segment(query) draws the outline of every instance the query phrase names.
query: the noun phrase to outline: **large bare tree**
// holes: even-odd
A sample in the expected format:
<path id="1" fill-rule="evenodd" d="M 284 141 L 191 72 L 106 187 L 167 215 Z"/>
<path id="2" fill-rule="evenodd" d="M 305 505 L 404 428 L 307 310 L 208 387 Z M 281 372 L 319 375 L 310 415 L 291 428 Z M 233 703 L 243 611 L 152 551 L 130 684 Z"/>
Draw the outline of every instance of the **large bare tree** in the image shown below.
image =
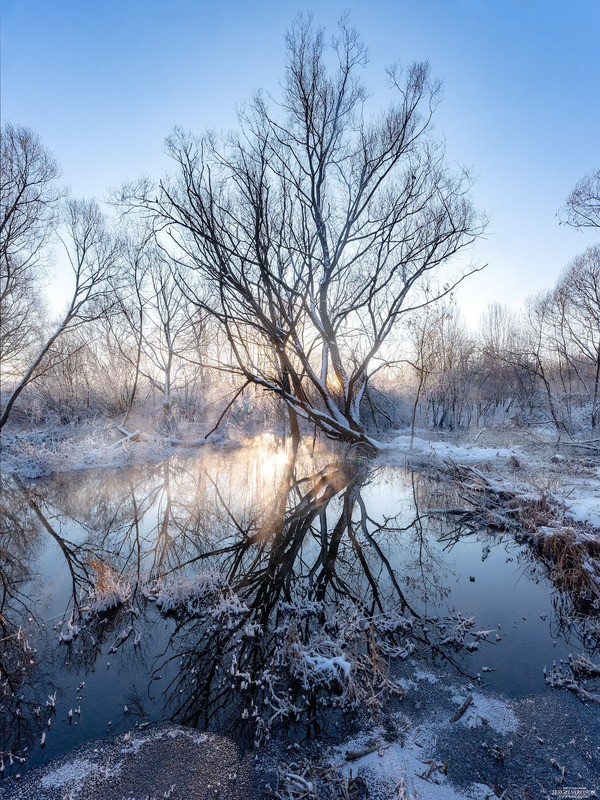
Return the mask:
<path id="1" fill-rule="evenodd" d="M 125 188 L 123 201 L 153 218 L 158 239 L 177 263 L 183 288 L 192 296 L 187 277 L 200 275 L 209 293 L 194 300 L 219 320 L 227 334 L 240 377 L 279 396 L 289 409 L 293 433 L 298 431 L 297 416 L 310 421 L 332 438 L 373 444 L 361 421 L 361 403 L 371 377 L 387 363 L 386 343 L 404 313 L 436 298 L 415 291 L 482 231 L 483 220 L 476 215 L 469 200 L 470 181 L 466 172 L 454 173 L 445 166 L 443 145 L 432 136 L 432 118 L 440 97 L 440 84 L 430 78 L 427 63 L 388 70 L 388 81 L 396 99 L 385 111 L 374 115 L 368 108 L 368 94 L 359 76 L 367 55 L 356 33 L 342 21 L 338 37 L 329 48 L 322 30 L 315 30 L 310 21 L 299 17 L 287 37 L 287 61 L 282 100 L 274 102 L 260 93 L 242 110 L 238 132 L 222 138 L 209 133 L 200 139 L 178 130 L 166 141 L 177 170 L 156 185 L 146 181 Z M 448 281 L 436 296 L 448 294 L 468 270 Z"/>

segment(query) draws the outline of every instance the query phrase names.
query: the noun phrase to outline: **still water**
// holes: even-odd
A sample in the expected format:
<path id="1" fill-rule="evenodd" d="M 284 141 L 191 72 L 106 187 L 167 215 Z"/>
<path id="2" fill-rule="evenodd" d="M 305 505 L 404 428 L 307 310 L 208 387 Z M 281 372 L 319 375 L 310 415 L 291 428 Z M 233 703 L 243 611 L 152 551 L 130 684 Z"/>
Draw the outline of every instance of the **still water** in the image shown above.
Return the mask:
<path id="1" fill-rule="evenodd" d="M 543 668 L 584 648 L 585 620 L 556 589 L 525 543 L 477 527 L 448 482 L 401 468 L 350 460 L 316 445 L 292 453 L 285 441 L 262 435 L 245 448 L 210 450 L 126 469 L 62 474 L 31 482 L 4 475 L 0 540 L 0 749 L 7 774 L 46 761 L 89 740 L 166 719 L 226 733 L 252 746 L 281 730 L 298 739 L 334 734 L 354 712 L 377 713 L 390 694 L 402 694 L 402 679 L 418 666 L 434 663 L 513 698 L 546 692 Z"/>

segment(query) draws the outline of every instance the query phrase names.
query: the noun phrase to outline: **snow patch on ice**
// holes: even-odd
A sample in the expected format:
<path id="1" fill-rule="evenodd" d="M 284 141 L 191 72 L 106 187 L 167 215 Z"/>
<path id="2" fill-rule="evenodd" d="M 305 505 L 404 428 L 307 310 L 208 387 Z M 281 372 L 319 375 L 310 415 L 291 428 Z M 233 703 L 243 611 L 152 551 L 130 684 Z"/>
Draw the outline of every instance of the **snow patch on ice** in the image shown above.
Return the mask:
<path id="1" fill-rule="evenodd" d="M 366 778 L 369 788 L 369 797 L 385 800 L 401 797 L 411 800 L 425 797 L 429 800 L 482 800 L 494 795 L 488 787 L 479 783 L 475 783 L 463 792 L 450 783 L 444 771 L 444 764 L 436 759 L 435 753 L 437 737 L 435 725 L 420 725 L 410 731 L 404 743 L 395 742 L 390 745 L 383 745 L 380 749 L 346 765 L 343 769 L 348 775 L 351 769 L 355 776 L 359 766 L 359 773 Z M 343 760 L 347 751 L 360 751 L 368 747 L 373 741 L 361 735 L 348 742 L 333 757 Z"/>
<path id="2" fill-rule="evenodd" d="M 197 744 L 205 744 L 209 739 L 209 735 L 192 730 L 173 729 L 171 730 L 163 730 L 151 731 L 139 737 L 133 738 L 131 733 L 125 734 L 123 738 L 124 745 L 121 749 L 121 754 L 135 754 L 146 745 L 167 738 L 174 739 L 180 737 L 186 738 Z"/>
<path id="3" fill-rule="evenodd" d="M 416 668 L 413 674 L 415 680 L 435 684 L 439 684 L 439 678 L 433 673 L 427 670 Z"/>
<path id="4" fill-rule="evenodd" d="M 459 720 L 454 724 L 459 724 L 469 728 L 479 727 L 483 725 L 488 726 L 500 734 L 506 734 L 516 732 L 519 726 L 517 718 L 511 706 L 507 703 L 501 700 L 483 695 L 477 692 L 471 692 L 472 702 Z M 466 695 L 450 689 L 452 700 L 460 707 L 466 699 Z"/>
<path id="5" fill-rule="evenodd" d="M 177 729 L 173 730 L 167 731 L 166 736 L 169 738 L 174 739 L 182 736 L 192 741 L 197 744 L 204 744 L 210 739 L 207 733 L 200 733 L 191 730 L 189 731 Z"/>
<path id="6" fill-rule="evenodd" d="M 63 764 L 57 768 L 46 773 L 40 780 L 40 785 L 45 789 L 57 787 L 63 787 L 71 785 L 74 790 L 79 791 L 83 788 L 82 784 L 91 777 L 96 777 L 100 771 L 103 777 L 111 777 L 117 774 L 120 770 L 120 764 L 117 764 L 110 770 L 105 767 L 100 767 L 95 763 L 87 759 L 81 758 L 76 758 Z"/>

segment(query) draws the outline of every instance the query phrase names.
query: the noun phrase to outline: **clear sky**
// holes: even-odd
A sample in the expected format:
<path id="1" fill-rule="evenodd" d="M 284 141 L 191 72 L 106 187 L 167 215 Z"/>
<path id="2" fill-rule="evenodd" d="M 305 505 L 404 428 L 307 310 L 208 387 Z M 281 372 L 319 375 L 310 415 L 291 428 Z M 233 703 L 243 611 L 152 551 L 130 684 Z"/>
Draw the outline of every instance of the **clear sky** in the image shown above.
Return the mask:
<path id="1" fill-rule="evenodd" d="M 284 34 L 298 11 L 313 11 L 315 22 L 334 32 L 336 21 L 346 9 L 369 49 L 370 63 L 365 77 L 375 100 L 385 104 L 383 65 L 397 61 L 430 60 L 433 73 L 444 81 L 444 101 L 437 114 L 437 129 L 446 139 L 449 159 L 470 166 L 478 177 L 473 197 L 491 219 L 487 238 L 478 244 L 472 256 L 489 267 L 461 287 L 459 300 L 469 321 L 474 322 L 490 300 L 518 307 L 526 296 L 553 284 L 564 264 L 598 237 L 559 226 L 555 214 L 578 179 L 600 164 L 600 0 L 375 0 L 356 2 L 331 0 L 318 6 L 278 0 L 218 0 L 2 0 L 2 118 L 34 128 L 62 166 L 64 180 L 76 196 L 106 196 L 108 188 L 144 174 L 158 177 L 168 165 L 161 144 L 175 124 L 200 133 L 206 128 L 226 129 L 235 125 L 235 106 L 260 86 L 276 92 L 284 61 Z"/>

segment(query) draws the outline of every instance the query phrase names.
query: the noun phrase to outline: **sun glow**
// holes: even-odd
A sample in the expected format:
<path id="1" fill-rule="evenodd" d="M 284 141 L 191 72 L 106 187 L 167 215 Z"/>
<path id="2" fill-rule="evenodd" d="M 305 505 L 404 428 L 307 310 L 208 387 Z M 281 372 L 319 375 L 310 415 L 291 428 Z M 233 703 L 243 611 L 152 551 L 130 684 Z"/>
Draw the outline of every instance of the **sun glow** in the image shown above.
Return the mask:
<path id="1" fill-rule="evenodd" d="M 342 388 L 342 383 L 333 369 L 329 369 L 327 373 L 326 382 L 326 387 L 332 394 L 336 394 L 341 392 Z"/>
<path id="2" fill-rule="evenodd" d="M 281 473 L 289 458 L 289 444 L 284 437 L 278 436 L 269 432 L 265 432 L 260 434 L 253 438 L 252 445 L 257 449 L 259 457 L 256 466 L 259 480 L 263 481 L 266 486 L 274 483 L 281 477 Z"/>

